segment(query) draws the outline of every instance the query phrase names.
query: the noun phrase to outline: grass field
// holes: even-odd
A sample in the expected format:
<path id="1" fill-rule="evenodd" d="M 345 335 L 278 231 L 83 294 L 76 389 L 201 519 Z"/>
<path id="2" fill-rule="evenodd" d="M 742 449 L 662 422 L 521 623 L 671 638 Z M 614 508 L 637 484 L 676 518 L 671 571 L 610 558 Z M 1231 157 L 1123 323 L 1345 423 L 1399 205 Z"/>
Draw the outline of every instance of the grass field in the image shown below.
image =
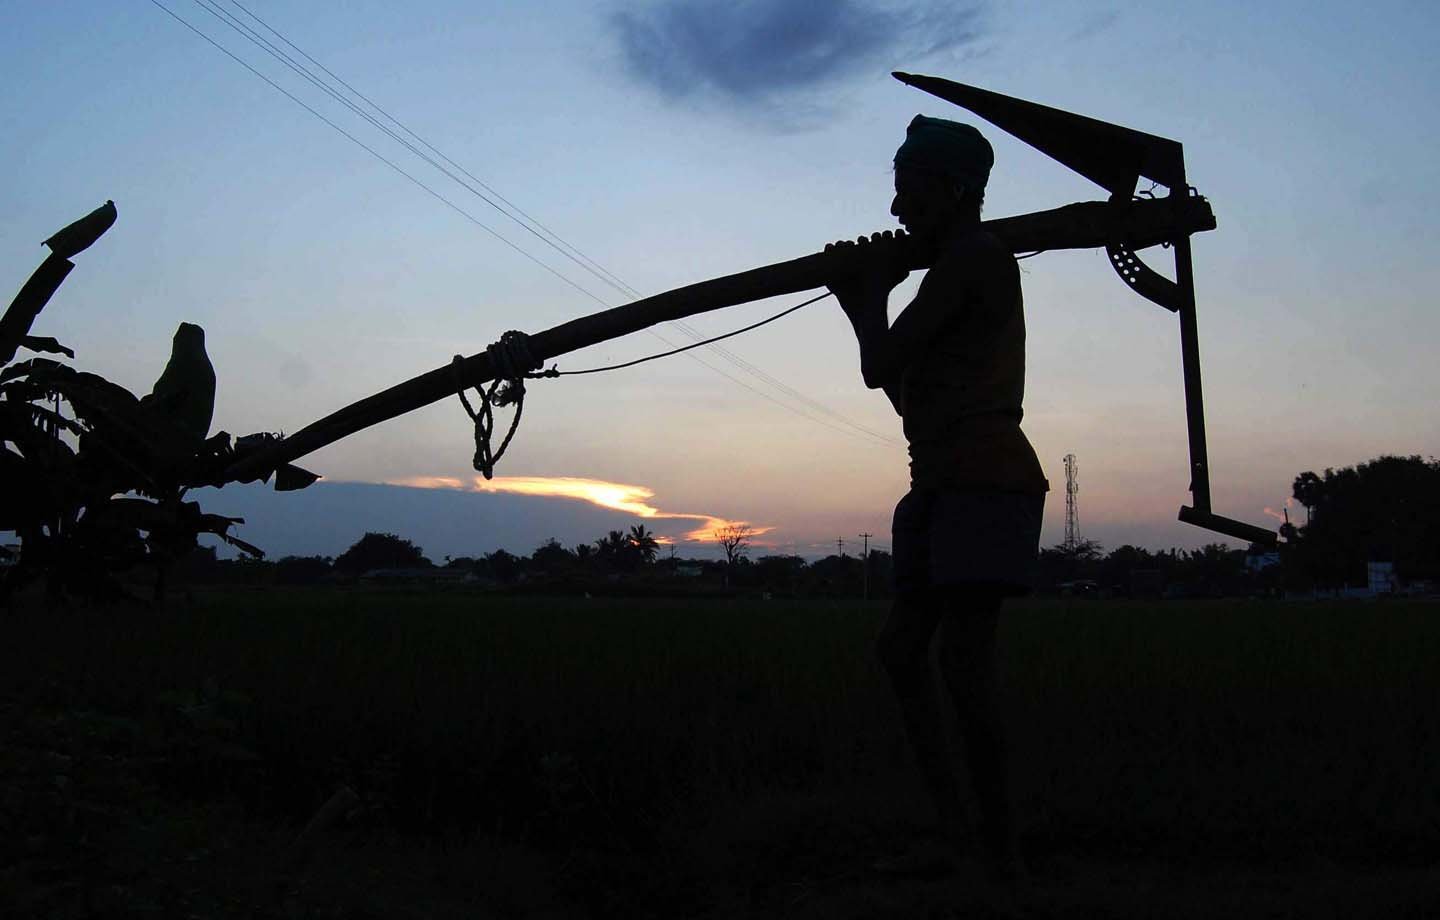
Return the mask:
<path id="1" fill-rule="evenodd" d="M 885 606 L 852 602 L 638 602 L 329 589 L 210 594 L 168 610 L 14 611 L 0 625 L 0 715 L 8 742 L 0 759 L 0 811 L 16 831 L 5 835 L 0 910 L 62 916 L 164 916 L 178 904 L 201 916 L 909 916 L 955 895 L 923 884 L 896 887 L 865 877 L 867 862 L 924 834 L 925 801 L 910 770 L 896 711 L 870 650 Z M 1429 916 L 1440 895 L 1440 606 L 1422 603 L 1032 602 L 1008 609 L 999 639 L 1025 849 L 1034 869 L 1039 916 Z M 357 790 L 363 806 L 331 831 L 307 871 L 275 877 L 273 853 L 342 784 Z"/>

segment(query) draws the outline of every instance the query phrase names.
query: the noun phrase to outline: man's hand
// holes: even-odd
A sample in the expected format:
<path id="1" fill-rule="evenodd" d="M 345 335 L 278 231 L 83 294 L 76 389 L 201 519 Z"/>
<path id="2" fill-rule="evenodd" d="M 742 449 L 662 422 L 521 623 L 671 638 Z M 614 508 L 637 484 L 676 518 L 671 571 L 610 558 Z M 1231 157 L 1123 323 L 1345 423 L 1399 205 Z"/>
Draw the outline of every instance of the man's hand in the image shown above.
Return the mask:
<path id="1" fill-rule="evenodd" d="M 858 237 L 856 241 L 839 241 L 825 245 L 825 252 L 836 254 L 836 276 L 826 284 L 847 314 L 884 307 L 890 291 L 907 277 L 909 272 L 898 264 L 893 231 Z"/>

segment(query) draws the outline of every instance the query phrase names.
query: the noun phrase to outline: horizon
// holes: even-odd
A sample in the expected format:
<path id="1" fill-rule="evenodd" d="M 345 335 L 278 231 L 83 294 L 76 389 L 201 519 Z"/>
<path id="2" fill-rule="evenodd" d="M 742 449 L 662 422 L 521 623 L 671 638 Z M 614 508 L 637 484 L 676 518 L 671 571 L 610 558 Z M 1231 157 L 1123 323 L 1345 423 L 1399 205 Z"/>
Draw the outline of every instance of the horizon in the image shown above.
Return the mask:
<path id="1" fill-rule="evenodd" d="M 887 28 L 861 31 L 847 16 L 815 19 L 813 30 L 763 32 L 746 16 L 785 12 L 776 0 L 735 12 L 703 0 L 555 6 L 542 14 L 442 0 L 403 9 L 368 0 L 336 12 L 271 1 L 232 5 L 235 21 L 308 54 L 534 219 L 528 231 L 301 79 L 203 6 L 168 0 L 121 11 L 97 2 L 82 29 L 70 9 L 27 6 L 0 45 L 25 91 L 0 102 L 23 141 L 0 153 L 12 183 L 0 232 L 0 276 L 16 290 L 39 260 L 36 242 L 110 197 L 120 220 L 78 265 L 34 329 L 76 349 L 76 365 L 144 394 L 163 366 L 178 322 L 201 324 L 219 378 L 213 431 L 289 431 L 518 328 L 532 332 L 630 298 L 817 251 L 828 241 L 889 227 L 890 157 L 915 111 L 976 121 L 997 151 L 984 216 L 1003 217 L 1103 197 L 1094 186 L 985 122 L 891 80 L 889 70 L 935 74 L 1179 140 L 1194 184 L 1214 204 L 1219 228 L 1193 239 L 1214 512 L 1254 524 L 1279 524 L 1298 474 L 1380 457 L 1440 454 L 1440 422 L 1423 393 L 1440 389 L 1432 348 L 1440 336 L 1426 232 L 1440 204 L 1434 157 L 1440 70 L 1422 39 L 1437 11 L 1395 3 L 1387 16 L 1303 3 L 1040 12 L 996 4 L 844 3 Z M 586 527 L 594 508 L 680 540 L 726 521 L 750 522 L 778 547 L 888 534 L 891 510 L 908 483 L 898 419 L 861 381 L 850 329 L 829 300 L 717 347 L 593 379 L 533 382 L 523 423 L 488 492 L 530 489 L 536 514 Z M 1188 549 L 1228 539 L 1174 520 L 1190 494 L 1175 318 L 1129 292 L 1099 252 L 1070 250 L 1022 262 L 1029 341 L 1025 427 L 1050 481 L 1041 546 L 1058 544 L 1064 521 L 1064 454 L 1079 457 L 1081 534 L 1105 545 Z M 354 435 L 299 461 L 330 483 L 422 484 L 470 496 L 471 424 L 451 399 Z M 735 308 L 563 356 L 561 369 L 616 363 L 747 325 L 798 297 Z M 176 15 L 441 195 L 426 194 L 175 20 Z M 702 13 L 734 52 L 723 60 L 675 24 Z M 445 508 L 409 494 L 443 540 L 463 540 Z M 494 534 L 524 554 L 529 532 L 501 519 Z M 893 317 L 919 281 L 915 272 L 890 300 Z M 388 504 L 398 535 L 409 512 Z M 203 503 L 225 513 L 229 489 Z"/>
<path id="2" fill-rule="evenodd" d="M 260 547 L 271 561 L 289 556 L 337 557 L 368 532 L 389 533 L 413 543 L 433 562 L 462 556 L 479 557 L 499 549 L 524 558 L 552 538 L 568 549 L 642 523 L 659 539 L 663 553 L 672 547 L 680 557 L 707 560 L 724 558 L 715 540 L 686 537 L 686 521 L 710 516 L 659 511 L 647 516 L 576 495 L 561 497 L 499 487 L 487 489 L 390 483 L 321 481 L 299 493 L 277 493 L 262 484 L 230 485 L 221 490 L 203 489 L 194 493 L 207 511 L 244 517 L 246 522 L 231 529 L 233 534 Z M 837 554 L 837 540 L 844 540 L 845 555 L 858 556 L 864 531 L 849 534 L 816 532 L 782 541 L 757 533 L 749 542 L 750 556 L 795 555 L 809 562 Z M 1125 530 L 1082 530 L 1079 539 L 1095 542 L 1106 554 L 1126 544 L 1151 552 L 1192 551 L 1217 543 L 1241 550 L 1246 546 L 1219 536 L 1188 546 L 1129 538 Z M 500 541 L 487 536 L 496 521 L 507 517 L 524 522 L 516 535 Z M 871 532 L 870 549 L 890 552 L 889 529 Z M 200 544 L 215 547 L 220 558 L 234 558 L 238 551 L 204 534 Z M 1057 548 L 1062 542 L 1041 540 L 1041 550 Z"/>

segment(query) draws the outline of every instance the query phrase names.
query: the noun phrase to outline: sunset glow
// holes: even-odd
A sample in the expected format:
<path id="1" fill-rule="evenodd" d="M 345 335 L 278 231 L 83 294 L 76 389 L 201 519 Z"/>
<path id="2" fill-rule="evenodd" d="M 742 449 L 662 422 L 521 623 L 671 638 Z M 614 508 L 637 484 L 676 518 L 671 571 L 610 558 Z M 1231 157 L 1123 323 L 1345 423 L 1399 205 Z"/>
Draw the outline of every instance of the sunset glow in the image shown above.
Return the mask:
<path id="1" fill-rule="evenodd" d="M 685 533 L 683 539 L 689 541 L 714 542 L 720 530 L 730 526 L 749 526 L 754 537 L 773 531 L 773 526 L 758 526 L 746 521 L 734 520 L 707 514 L 664 511 L 649 503 L 655 494 L 653 490 L 643 486 L 574 477 L 499 477 L 489 480 L 477 476 L 468 481 L 453 477 L 417 476 L 386 482 L 391 485 L 430 489 L 450 489 L 463 491 L 501 493 L 580 500 L 597 506 L 630 514 L 643 519 L 686 520 L 701 522 L 698 526 Z M 671 538 L 659 536 L 658 541 L 663 544 L 673 542 Z"/>
<path id="2" fill-rule="evenodd" d="M 1289 519 L 1286 513 L 1267 506 L 1262 510 L 1265 515 L 1283 523 L 1288 523 Z M 1291 497 L 1285 500 L 1282 507 L 1287 511 L 1295 506 L 1295 500 Z"/>
<path id="3" fill-rule="evenodd" d="M 1066 527 L 1064 456 L 1077 456 L 1079 537 L 1103 545 L 1186 550 L 1233 539 L 1178 519 L 1192 496 L 1184 382 L 1203 378 L 1206 464 L 1214 513 L 1278 530 L 1298 473 L 1350 467 L 1381 455 L 1440 456 L 1440 362 L 1431 227 L 1440 208 L 1435 172 L 1440 84 L 1433 46 L 1440 3 L 1338 4 L 1025 4 L 874 0 L 826 4 L 627 0 L 608 4 L 255 4 L 276 35 L 242 9 L 155 3 L 8 3 L 0 38 L 17 90 L 0 98 L 7 124 L 26 126 L 0 152 L 9 174 L 0 272 L 15 293 L 47 254 L 36 243 L 111 197 L 118 221 L 82 258 L 32 330 L 77 351 L 76 365 L 142 395 L 163 371 L 180 320 L 204 327 L 217 379 L 214 430 L 307 433 L 316 455 L 293 459 L 365 504 L 328 523 L 285 514 L 288 531 L 248 525 L 270 552 L 338 556 L 360 531 L 395 531 L 440 555 L 498 548 L 527 553 L 550 535 L 571 543 L 642 523 L 683 555 L 719 555 L 714 531 L 740 514 L 759 524 L 751 553 L 837 554 L 840 541 L 890 541 L 891 510 L 910 486 L 902 418 L 861 373 L 854 329 L 832 297 L 764 327 L 751 324 L 810 295 L 738 303 L 645 331 L 598 318 L 607 307 L 815 254 L 831 240 L 895 228 L 893 158 L 917 112 L 972 124 L 993 148 L 983 218 L 1006 219 L 1104 198 L 1099 184 L 986 117 L 890 77 L 890 69 L 939 77 L 1167 138 L 1218 222 L 1191 240 L 1201 375 L 1184 370 L 1176 315 L 1149 304 L 1098 249 L 1060 249 L 1021 262 L 1025 336 L 1023 428 L 1049 481 L 1040 545 L 1059 545 Z M 484 484 L 470 465 L 473 422 L 458 403 L 452 355 L 481 353 L 506 330 L 560 329 L 559 378 L 535 382 L 499 478 Z M 898 319 L 926 277 L 918 268 L 885 295 L 886 320 Z M 737 336 L 625 370 L 576 377 L 693 342 L 693 337 Z M 422 145 L 336 82 L 341 77 L 404 124 L 435 130 Z M 422 393 L 437 401 L 366 428 L 376 406 L 414 406 Z M 1175 251 L 1150 246 L 1140 256 L 1173 279 Z M 507 434 L 514 406 L 492 415 L 492 450 Z M 429 383 L 379 398 L 421 374 Z"/>

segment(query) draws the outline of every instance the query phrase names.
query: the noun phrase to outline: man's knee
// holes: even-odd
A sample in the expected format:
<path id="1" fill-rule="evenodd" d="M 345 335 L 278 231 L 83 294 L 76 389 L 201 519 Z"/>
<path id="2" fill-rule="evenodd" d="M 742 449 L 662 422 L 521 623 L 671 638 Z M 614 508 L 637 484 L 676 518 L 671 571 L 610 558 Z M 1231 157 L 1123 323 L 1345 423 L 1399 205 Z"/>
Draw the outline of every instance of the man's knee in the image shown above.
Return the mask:
<path id="1" fill-rule="evenodd" d="M 998 600 L 971 597 L 958 599 L 949 609 L 941 626 L 938 652 L 941 671 L 950 692 L 963 725 L 989 712 L 994 691 L 996 645 L 1000 605 Z"/>
<path id="2" fill-rule="evenodd" d="M 923 596 L 906 592 L 895 600 L 890 616 L 875 641 L 875 654 L 891 677 L 902 678 L 911 675 L 928 666 L 928 655 L 937 617 Z"/>

